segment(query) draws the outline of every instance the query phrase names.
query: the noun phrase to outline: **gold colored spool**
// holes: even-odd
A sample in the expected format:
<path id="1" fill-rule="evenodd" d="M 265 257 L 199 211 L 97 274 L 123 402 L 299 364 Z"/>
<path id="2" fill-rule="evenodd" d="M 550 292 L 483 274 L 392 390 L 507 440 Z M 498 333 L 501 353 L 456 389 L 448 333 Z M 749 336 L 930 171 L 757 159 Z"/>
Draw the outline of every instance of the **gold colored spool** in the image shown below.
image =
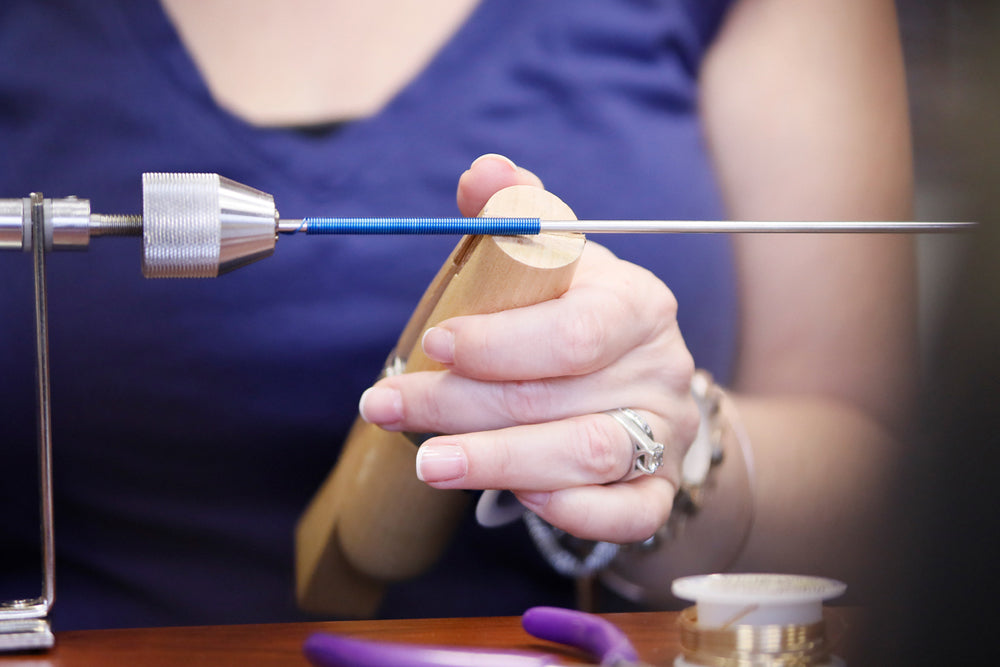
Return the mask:
<path id="1" fill-rule="evenodd" d="M 727 627 L 711 628 L 698 627 L 697 608 L 693 606 L 682 611 L 679 620 L 683 658 L 688 665 L 697 665 L 709 667 L 807 667 L 833 664 L 826 635 L 826 620 L 804 625 L 731 625 Z"/>

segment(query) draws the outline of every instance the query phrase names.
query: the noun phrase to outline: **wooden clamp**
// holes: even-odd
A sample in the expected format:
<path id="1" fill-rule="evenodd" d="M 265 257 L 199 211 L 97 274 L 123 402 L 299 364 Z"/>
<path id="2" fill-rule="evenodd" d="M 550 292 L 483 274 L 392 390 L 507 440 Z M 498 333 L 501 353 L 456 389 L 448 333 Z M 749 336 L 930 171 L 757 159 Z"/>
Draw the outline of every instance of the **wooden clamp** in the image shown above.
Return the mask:
<path id="1" fill-rule="evenodd" d="M 426 570 L 440 557 L 466 507 L 468 494 L 463 491 L 433 489 L 417 479 L 415 472 L 416 445 L 405 435 L 365 423 L 359 416 L 348 435 L 339 460 L 302 515 L 296 529 L 296 589 L 299 606 L 307 611 L 344 617 L 374 617 L 388 583 L 412 578 Z M 581 234 L 543 234 L 534 236 L 463 236 L 424 294 L 399 339 L 395 350 L 405 362 L 405 372 L 442 370 L 441 366 L 427 358 L 420 349 L 423 332 L 441 321 L 459 315 L 490 313 L 533 304 L 560 296 L 568 289 L 586 240 Z M 487 203 L 479 216 L 500 217 L 539 217 L 543 219 L 576 219 L 572 211 L 555 196 L 536 187 L 514 186 L 498 192 Z"/>

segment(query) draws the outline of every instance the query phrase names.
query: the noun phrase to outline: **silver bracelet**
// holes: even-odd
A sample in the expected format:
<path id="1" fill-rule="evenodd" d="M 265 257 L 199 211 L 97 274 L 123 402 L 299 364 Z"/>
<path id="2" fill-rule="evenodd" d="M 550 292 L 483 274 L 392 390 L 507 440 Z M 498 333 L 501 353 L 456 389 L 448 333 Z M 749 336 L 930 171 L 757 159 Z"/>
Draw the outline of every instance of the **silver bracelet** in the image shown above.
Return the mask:
<path id="1" fill-rule="evenodd" d="M 722 572 L 730 570 L 741 554 L 752 531 L 755 514 L 755 476 L 753 454 L 749 438 L 731 400 L 706 371 L 698 370 L 692 381 L 692 392 L 701 413 L 698 435 L 684 458 L 682 469 L 682 482 L 675 497 L 670 518 L 645 542 L 624 545 L 618 552 L 623 557 L 630 553 L 641 554 L 667 548 L 682 538 L 687 523 L 693 520 L 705 505 L 715 488 L 715 472 L 724 461 L 731 459 L 730 465 L 740 465 L 736 459 L 741 458 L 745 480 L 740 480 L 741 486 L 745 486 L 747 497 L 736 510 L 741 516 L 741 533 L 730 552 L 706 554 L 705 571 Z M 645 588 L 628 577 L 628 572 L 619 568 L 618 563 L 600 572 L 600 580 L 604 585 L 624 598 L 638 603 L 649 601 Z M 724 447 L 724 442 L 732 442 L 734 446 Z"/>
<path id="2" fill-rule="evenodd" d="M 529 534 L 542 556 L 555 571 L 563 576 L 576 579 L 587 578 L 607 568 L 619 552 L 620 545 L 614 543 L 579 539 L 549 524 L 532 512 L 526 511 L 522 516 Z"/>

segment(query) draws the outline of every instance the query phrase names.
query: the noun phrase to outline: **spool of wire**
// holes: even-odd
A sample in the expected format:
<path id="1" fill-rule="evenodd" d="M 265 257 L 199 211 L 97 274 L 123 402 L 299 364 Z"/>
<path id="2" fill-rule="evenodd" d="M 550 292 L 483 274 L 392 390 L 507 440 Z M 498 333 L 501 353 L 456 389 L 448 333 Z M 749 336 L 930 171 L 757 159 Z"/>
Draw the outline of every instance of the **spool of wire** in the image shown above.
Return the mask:
<path id="1" fill-rule="evenodd" d="M 844 667 L 844 662 L 831 654 L 822 601 L 841 595 L 847 586 L 839 581 L 817 577 L 771 574 L 714 574 L 681 578 L 673 581 L 672 590 L 677 597 L 695 602 L 695 606 L 685 609 L 679 617 L 682 653 L 675 661 L 675 667 L 711 666 L 716 667 Z"/>

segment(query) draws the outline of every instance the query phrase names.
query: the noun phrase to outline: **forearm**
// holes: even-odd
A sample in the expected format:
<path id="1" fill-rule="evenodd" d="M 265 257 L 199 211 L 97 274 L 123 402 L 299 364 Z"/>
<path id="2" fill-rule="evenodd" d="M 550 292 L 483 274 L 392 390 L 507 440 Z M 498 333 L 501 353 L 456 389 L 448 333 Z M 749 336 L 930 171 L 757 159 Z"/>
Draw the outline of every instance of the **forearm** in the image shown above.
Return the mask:
<path id="1" fill-rule="evenodd" d="M 612 570 L 642 587 L 646 602 L 656 605 L 670 600 L 670 582 L 680 576 L 725 570 L 779 572 L 827 576 L 846 581 L 852 591 L 862 595 L 869 586 L 874 549 L 889 530 L 885 517 L 890 494 L 892 466 L 900 445 L 877 421 L 851 405 L 826 398 L 741 396 L 733 398 L 729 416 L 740 421 L 752 455 L 748 462 L 734 431 L 729 427 L 723 439 L 724 459 L 712 472 L 711 485 L 698 512 L 684 522 L 681 533 L 648 551 L 629 549 L 617 560 Z M 748 490 L 747 475 L 751 476 L 752 491 Z"/>
<path id="2" fill-rule="evenodd" d="M 738 400 L 740 415 L 751 438 L 755 461 L 755 523 L 735 569 L 815 573 L 857 583 L 870 568 L 874 534 L 885 532 L 885 513 L 890 497 L 893 464 L 900 454 L 900 442 L 868 414 L 847 403 L 812 397 L 769 398 L 745 397 Z"/>
<path id="3" fill-rule="evenodd" d="M 725 569 L 819 574 L 844 579 L 853 592 L 863 591 L 873 570 L 871 549 L 887 528 L 884 517 L 890 494 L 892 465 L 901 449 L 891 435 L 907 418 L 916 373 L 914 253 L 910 239 L 892 236 L 812 235 L 739 235 L 734 238 L 741 316 L 733 402 L 753 453 L 753 522 L 747 534 L 747 493 L 741 453 L 731 433 L 725 444 L 725 461 L 712 473 L 717 477 L 702 509 L 684 525 L 682 533 L 651 551 L 626 550 L 613 571 L 642 585 L 653 602 L 668 600 L 671 581 L 679 576 Z M 892 0 L 738 0 L 701 68 L 701 110 L 705 133 L 729 216 L 735 219 L 852 220 L 902 219 L 910 216 L 911 172 L 905 84 Z"/>

